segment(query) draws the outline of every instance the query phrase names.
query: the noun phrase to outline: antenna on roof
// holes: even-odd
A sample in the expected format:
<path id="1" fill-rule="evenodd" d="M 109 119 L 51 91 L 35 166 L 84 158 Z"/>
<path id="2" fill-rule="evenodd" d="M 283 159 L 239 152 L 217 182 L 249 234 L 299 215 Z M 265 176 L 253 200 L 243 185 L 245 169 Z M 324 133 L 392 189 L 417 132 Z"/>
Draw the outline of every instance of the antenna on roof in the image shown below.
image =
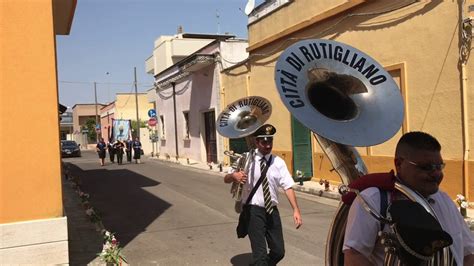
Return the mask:
<path id="1" fill-rule="evenodd" d="M 216 13 L 217 27 L 217 34 L 221 33 L 220 32 L 220 19 L 219 21 L 220 17 L 219 14 L 217 9 L 216 8 Z"/>
<path id="2" fill-rule="evenodd" d="M 245 11 L 244 11 L 247 16 L 252 12 L 255 7 L 255 0 L 248 0 L 248 1 L 245 7 Z"/>

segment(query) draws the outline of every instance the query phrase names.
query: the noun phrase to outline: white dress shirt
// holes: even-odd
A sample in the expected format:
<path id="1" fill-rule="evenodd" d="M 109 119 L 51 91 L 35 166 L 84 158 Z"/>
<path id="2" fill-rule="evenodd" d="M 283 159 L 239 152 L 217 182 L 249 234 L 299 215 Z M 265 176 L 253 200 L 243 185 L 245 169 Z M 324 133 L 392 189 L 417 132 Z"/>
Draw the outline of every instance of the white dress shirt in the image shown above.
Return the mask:
<path id="1" fill-rule="evenodd" d="M 365 210 L 360 200 L 357 197 L 352 204 L 348 216 L 343 249 L 346 250 L 352 248 L 361 253 L 376 265 L 383 265 L 384 253 L 384 248 L 380 242 L 377 235 L 380 228 L 380 223 Z M 463 265 L 463 259 L 465 255 L 474 254 L 474 237 L 453 201 L 449 197 L 445 192 L 439 191 L 428 198 L 433 199 L 431 205 L 442 227 L 453 239 L 453 243 L 451 250 L 458 265 Z M 364 190 L 361 194 L 371 207 L 380 210 L 380 194 L 378 188 L 371 187 Z M 389 231 L 389 226 L 384 226 L 384 231 Z"/>
<path id="2" fill-rule="evenodd" d="M 278 188 L 286 190 L 292 187 L 294 183 L 293 179 L 287 168 L 285 161 L 281 158 L 275 155 L 271 154 L 271 162 L 267 161 L 270 159 L 270 154 L 265 156 L 267 163 L 271 163 L 266 174 L 269 184 L 269 188 L 273 206 L 278 205 Z M 248 176 L 248 181 L 243 187 L 242 202 L 245 203 L 253 187 L 257 182 L 261 175 L 260 168 L 260 162 L 263 156 L 258 150 L 256 150 L 253 162 L 250 166 Z M 265 206 L 264 201 L 262 185 L 260 184 L 259 188 L 256 191 L 249 204 L 263 207 Z"/>

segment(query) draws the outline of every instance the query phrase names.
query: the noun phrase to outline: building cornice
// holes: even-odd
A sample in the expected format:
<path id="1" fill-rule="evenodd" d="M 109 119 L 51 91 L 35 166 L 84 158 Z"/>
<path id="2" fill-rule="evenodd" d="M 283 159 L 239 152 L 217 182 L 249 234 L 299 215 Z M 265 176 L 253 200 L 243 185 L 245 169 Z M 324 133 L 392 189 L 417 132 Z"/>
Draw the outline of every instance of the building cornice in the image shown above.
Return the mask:
<path id="1" fill-rule="evenodd" d="M 184 59 L 174 66 L 176 67 L 175 71 L 168 76 L 155 82 L 155 88 L 158 90 L 166 88 L 170 86 L 174 83 L 188 76 L 192 73 L 197 71 L 214 63 L 215 61 L 215 54 L 194 54 Z"/>

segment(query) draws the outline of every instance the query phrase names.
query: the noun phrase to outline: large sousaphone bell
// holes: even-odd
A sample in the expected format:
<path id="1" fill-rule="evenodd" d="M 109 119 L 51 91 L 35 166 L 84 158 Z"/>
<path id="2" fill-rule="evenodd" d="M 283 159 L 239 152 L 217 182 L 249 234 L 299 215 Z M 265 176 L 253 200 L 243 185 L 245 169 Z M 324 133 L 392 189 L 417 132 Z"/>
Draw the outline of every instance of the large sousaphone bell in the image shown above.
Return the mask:
<path id="1" fill-rule="evenodd" d="M 385 71 L 383 67 L 363 52 L 344 44 L 327 40 L 305 40 L 288 47 L 280 56 L 275 67 L 275 82 L 282 101 L 294 117 L 311 130 L 321 136 L 337 143 L 354 146 L 369 146 L 378 144 L 387 140 L 397 133 L 403 121 L 403 101 L 398 87 L 391 76 Z"/>
<path id="2" fill-rule="evenodd" d="M 271 103 L 265 98 L 257 96 L 250 96 L 248 97 L 241 98 L 227 105 L 227 106 L 218 116 L 216 124 L 216 128 L 219 134 L 232 139 L 245 137 L 250 135 L 266 122 L 271 115 L 272 109 Z"/>
<path id="3" fill-rule="evenodd" d="M 275 68 L 275 83 L 282 101 L 292 115 L 313 132 L 316 139 L 331 162 L 333 167 L 341 177 L 343 185 L 348 185 L 359 177 L 368 173 L 364 163 L 354 146 L 371 146 L 385 142 L 399 131 L 404 117 L 404 106 L 400 91 L 390 74 L 378 63 L 366 54 L 359 50 L 345 44 L 329 40 L 313 39 L 298 42 L 285 49 L 278 59 Z M 342 245 L 349 207 L 345 204 L 340 204 L 329 230 L 326 248 L 326 266 L 343 265 Z M 431 207 L 420 197 L 404 185 L 396 184 L 396 188 L 413 201 L 419 202 L 428 213 L 432 213 Z M 386 257 L 385 265 L 398 265 L 399 260 Z"/>

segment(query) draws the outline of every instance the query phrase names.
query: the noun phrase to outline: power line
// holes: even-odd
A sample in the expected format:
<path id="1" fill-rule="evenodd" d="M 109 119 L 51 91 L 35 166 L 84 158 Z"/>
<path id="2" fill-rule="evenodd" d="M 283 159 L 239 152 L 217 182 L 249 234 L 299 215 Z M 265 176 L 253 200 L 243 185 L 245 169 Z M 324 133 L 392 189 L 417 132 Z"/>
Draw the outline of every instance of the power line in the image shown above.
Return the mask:
<path id="1" fill-rule="evenodd" d="M 86 84 L 90 85 L 96 83 L 96 84 L 109 85 L 107 84 L 114 85 L 130 85 L 130 86 L 134 85 L 134 82 L 125 83 L 113 82 L 98 82 L 80 81 L 69 81 L 59 80 L 60 83 L 71 84 Z M 153 84 L 145 83 L 137 83 L 137 86 L 145 87 L 150 86 L 148 87 L 152 87 L 154 86 Z"/>

